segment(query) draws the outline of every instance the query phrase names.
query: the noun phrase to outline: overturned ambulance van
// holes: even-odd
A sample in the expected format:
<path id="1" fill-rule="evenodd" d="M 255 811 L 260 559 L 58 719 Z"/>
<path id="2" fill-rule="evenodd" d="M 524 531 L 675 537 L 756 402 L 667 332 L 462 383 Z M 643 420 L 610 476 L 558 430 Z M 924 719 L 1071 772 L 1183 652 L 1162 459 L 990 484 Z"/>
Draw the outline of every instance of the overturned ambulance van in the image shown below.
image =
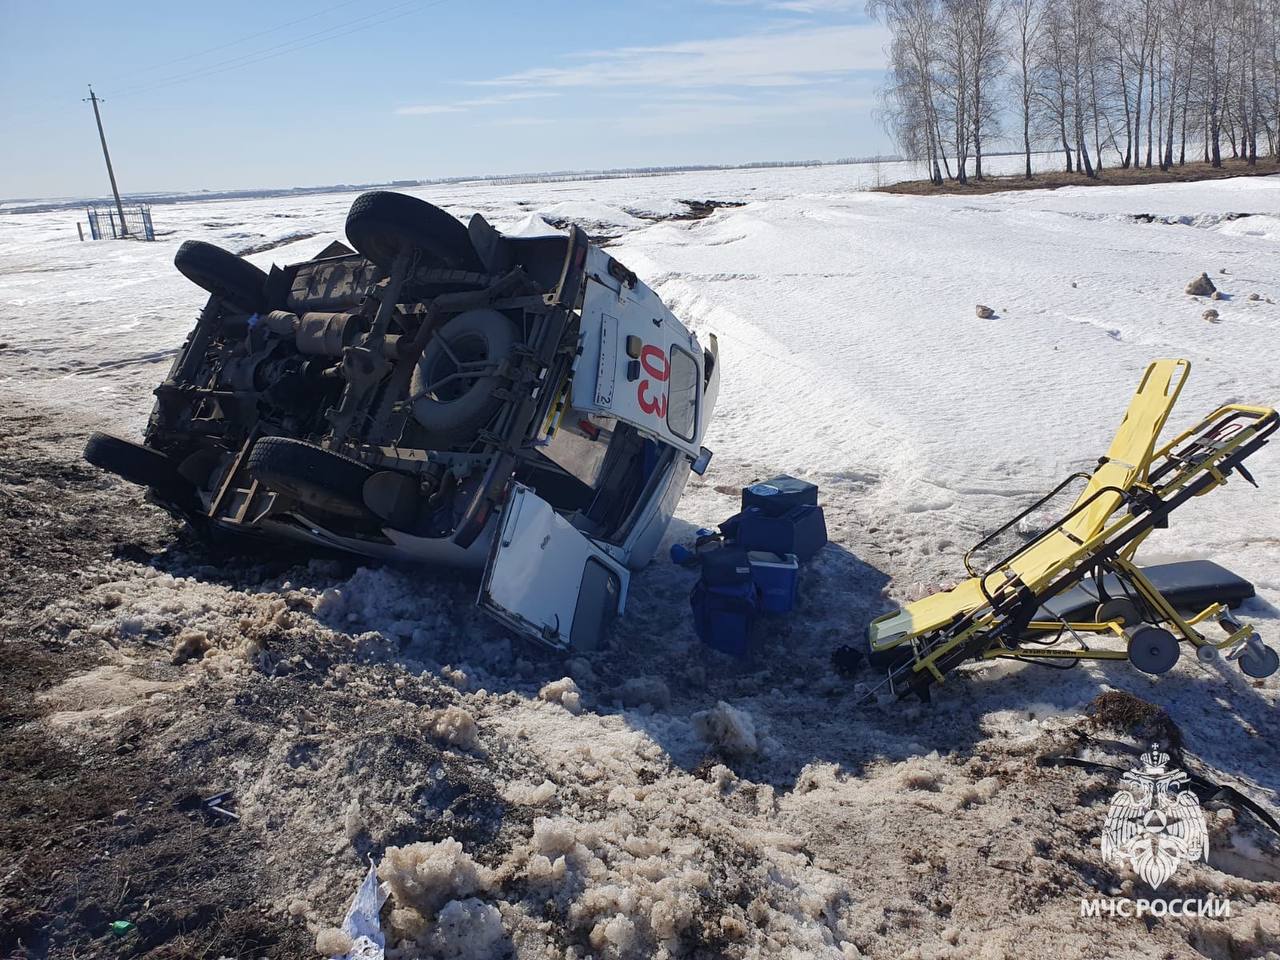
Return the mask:
<path id="1" fill-rule="evenodd" d="M 355 200 L 346 222 L 351 249 L 335 242 L 312 260 L 266 272 L 214 245 L 189 240 L 177 252 L 176 267 L 212 295 L 163 383 L 141 444 L 104 434 L 92 435 L 84 453 L 90 462 L 146 487 L 155 501 L 208 533 L 292 539 L 373 557 L 483 570 L 478 604 L 518 633 L 559 649 L 594 647 L 625 603 L 629 572 L 652 558 L 692 471 L 703 472 L 711 455 L 701 444 L 717 397 L 719 374 L 715 336 L 704 346 L 636 276 L 575 227 L 564 233 L 504 236 L 475 214 L 466 226 L 439 208 L 407 195 L 372 191 Z"/>

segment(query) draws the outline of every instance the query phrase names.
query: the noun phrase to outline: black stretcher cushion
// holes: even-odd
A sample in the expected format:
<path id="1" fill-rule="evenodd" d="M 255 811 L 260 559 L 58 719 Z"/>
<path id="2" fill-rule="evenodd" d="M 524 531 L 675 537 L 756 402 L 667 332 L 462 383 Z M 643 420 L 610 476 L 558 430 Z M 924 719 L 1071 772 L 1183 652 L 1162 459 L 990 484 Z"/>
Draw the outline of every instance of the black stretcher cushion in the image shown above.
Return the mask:
<path id="1" fill-rule="evenodd" d="M 1252 583 L 1211 561 L 1193 560 L 1141 567 L 1142 572 L 1178 611 L 1198 612 L 1214 603 L 1221 602 L 1233 608 L 1256 594 Z M 1037 614 L 1037 619 L 1063 619 L 1080 622 L 1091 621 L 1099 601 L 1094 580 L 1087 579 L 1047 601 Z M 1124 591 L 1113 573 L 1104 577 L 1105 588 L 1111 597 L 1125 597 Z"/>
<path id="2" fill-rule="evenodd" d="M 1211 561 L 1193 560 L 1141 567 L 1142 572 L 1178 611 L 1196 613 L 1215 602 L 1222 602 L 1233 608 L 1256 594 L 1252 583 Z M 1069 621 L 1092 622 L 1099 601 L 1092 578 L 1086 580 L 1049 600 L 1038 610 L 1037 619 L 1046 620 L 1061 618 Z M 865 648 L 870 665 L 876 669 L 888 669 L 899 659 L 910 660 L 910 646 L 904 646 L 881 652 L 871 651 L 867 637 Z M 1108 574 L 1104 579 L 1108 592 L 1113 598 L 1126 596 L 1113 574 Z"/>

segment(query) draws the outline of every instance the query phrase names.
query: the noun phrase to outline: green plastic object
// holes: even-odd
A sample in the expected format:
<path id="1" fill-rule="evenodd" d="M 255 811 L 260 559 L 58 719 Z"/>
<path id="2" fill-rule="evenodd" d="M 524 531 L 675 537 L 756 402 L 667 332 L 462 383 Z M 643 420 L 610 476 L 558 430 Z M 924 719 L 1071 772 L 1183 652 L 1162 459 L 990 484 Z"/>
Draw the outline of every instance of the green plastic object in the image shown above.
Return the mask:
<path id="1" fill-rule="evenodd" d="M 132 921 L 126 920 L 117 920 L 111 923 L 110 928 L 111 933 L 116 936 L 124 936 L 135 929 L 135 925 Z"/>

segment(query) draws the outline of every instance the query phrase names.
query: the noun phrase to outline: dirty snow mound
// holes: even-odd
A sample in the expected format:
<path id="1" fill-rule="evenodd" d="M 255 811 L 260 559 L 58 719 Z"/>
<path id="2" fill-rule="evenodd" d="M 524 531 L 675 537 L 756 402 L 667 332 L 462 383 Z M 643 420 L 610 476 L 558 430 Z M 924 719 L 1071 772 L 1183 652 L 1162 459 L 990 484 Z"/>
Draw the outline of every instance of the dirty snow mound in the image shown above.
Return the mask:
<path id="1" fill-rule="evenodd" d="M 400 847 L 389 847 L 378 867 L 378 876 L 388 887 L 392 902 L 391 925 L 394 933 L 401 938 L 417 941 L 429 930 L 428 923 L 447 902 L 488 889 L 492 881 L 489 871 L 477 865 L 457 840 L 449 838 L 437 843 L 419 842 Z"/>

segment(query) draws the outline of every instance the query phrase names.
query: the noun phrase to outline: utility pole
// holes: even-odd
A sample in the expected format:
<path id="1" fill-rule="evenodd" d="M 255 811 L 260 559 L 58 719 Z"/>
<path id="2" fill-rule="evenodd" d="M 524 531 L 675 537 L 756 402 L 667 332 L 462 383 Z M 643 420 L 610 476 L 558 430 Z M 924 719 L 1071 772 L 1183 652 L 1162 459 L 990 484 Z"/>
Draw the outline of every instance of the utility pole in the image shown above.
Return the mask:
<path id="1" fill-rule="evenodd" d="M 127 236 L 128 232 L 125 220 L 123 208 L 106 142 L 98 104 L 103 101 L 96 97 L 90 84 L 90 97 L 85 100 L 92 103 L 105 161 L 120 221 L 122 237 Z"/>

